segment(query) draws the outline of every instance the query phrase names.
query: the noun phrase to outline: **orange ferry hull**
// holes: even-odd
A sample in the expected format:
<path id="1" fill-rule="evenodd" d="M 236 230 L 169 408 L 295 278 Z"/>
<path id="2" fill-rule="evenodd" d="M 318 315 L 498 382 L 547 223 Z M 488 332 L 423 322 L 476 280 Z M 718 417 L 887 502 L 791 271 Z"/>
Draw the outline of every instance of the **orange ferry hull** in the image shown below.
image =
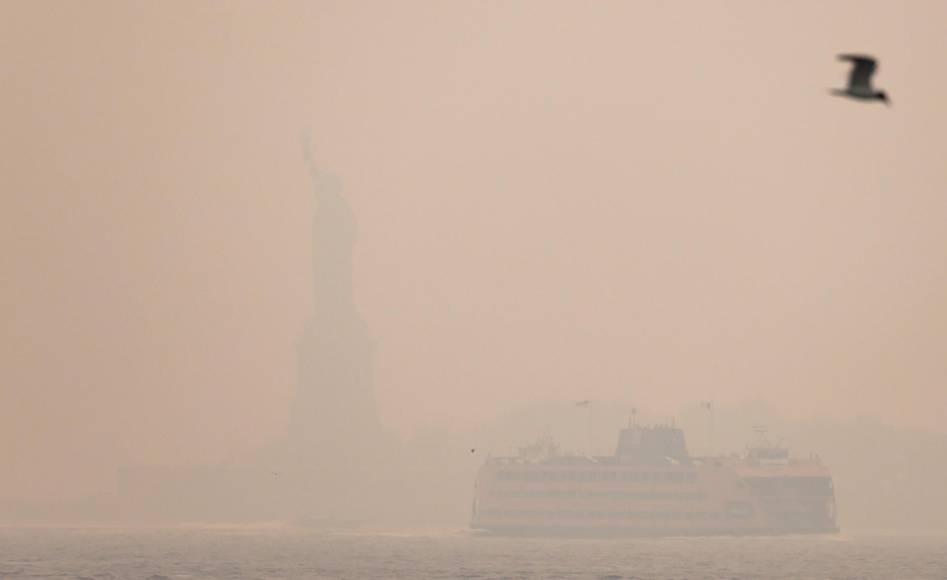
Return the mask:
<path id="1" fill-rule="evenodd" d="M 683 449 L 683 434 L 672 428 L 653 428 L 652 440 L 669 434 L 653 431 L 669 431 L 680 440 L 680 448 L 666 456 L 667 446 L 660 447 L 659 453 L 640 453 L 640 446 L 627 445 L 612 457 L 547 456 L 539 460 L 513 457 L 490 458 L 477 474 L 471 527 L 482 532 L 503 535 L 608 537 L 620 536 L 662 536 L 820 534 L 837 532 L 834 490 L 829 470 L 817 459 L 789 459 L 787 455 L 773 462 L 758 456 L 719 458 L 690 458 Z"/>

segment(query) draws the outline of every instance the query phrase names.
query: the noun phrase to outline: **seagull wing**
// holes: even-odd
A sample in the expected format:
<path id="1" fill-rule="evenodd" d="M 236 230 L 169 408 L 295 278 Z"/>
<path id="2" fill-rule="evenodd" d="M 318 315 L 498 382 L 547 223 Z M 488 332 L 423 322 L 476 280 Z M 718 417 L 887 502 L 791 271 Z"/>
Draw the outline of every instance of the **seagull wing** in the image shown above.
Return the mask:
<path id="1" fill-rule="evenodd" d="M 849 89 L 872 90 L 871 83 L 871 78 L 877 67 L 877 62 L 873 57 L 860 55 L 848 54 L 842 54 L 838 56 L 839 60 L 848 61 L 852 62 L 853 66 L 849 78 Z"/>

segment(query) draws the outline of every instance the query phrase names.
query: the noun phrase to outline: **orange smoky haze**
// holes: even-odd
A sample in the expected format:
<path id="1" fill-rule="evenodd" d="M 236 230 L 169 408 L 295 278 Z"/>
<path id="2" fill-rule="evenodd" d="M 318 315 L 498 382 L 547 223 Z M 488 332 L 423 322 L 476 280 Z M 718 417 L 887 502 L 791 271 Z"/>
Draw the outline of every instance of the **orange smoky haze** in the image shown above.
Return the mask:
<path id="1" fill-rule="evenodd" d="M 543 401 L 621 400 L 670 413 L 694 401 L 764 399 L 796 418 L 877 416 L 894 425 L 946 433 L 947 399 L 942 381 L 947 345 L 947 164 L 943 163 L 947 82 L 939 73 L 947 50 L 945 3 L 569 2 L 280 2 L 13 2 L 4 3 L 0 20 L 0 196 L 0 453 L 6 468 L 0 496 L 74 496 L 107 486 L 117 464 L 213 462 L 285 433 L 296 381 L 296 342 L 311 311 L 314 199 L 298 136 L 308 129 L 316 164 L 337 176 L 359 222 L 353 273 L 355 300 L 375 340 L 375 394 L 384 424 L 405 436 L 423 428 L 471 429 L 511 408 Z M 847 68 L 835 54 L 861 51 L 880 57 L 877 81 L 893 98 L 893 109 L 829 97 L 826 89 L 844 84 Z"/>

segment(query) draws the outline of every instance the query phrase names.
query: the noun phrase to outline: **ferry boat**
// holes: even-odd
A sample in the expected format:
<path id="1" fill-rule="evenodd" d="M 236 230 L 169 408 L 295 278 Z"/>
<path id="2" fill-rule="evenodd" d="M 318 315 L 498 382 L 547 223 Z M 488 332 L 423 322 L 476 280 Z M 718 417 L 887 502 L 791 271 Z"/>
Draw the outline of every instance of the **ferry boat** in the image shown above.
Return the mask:
<path id="1" fill-rule="evenodd" d="M 564 455 L 551 437 L 546 437 L 508 457 L 489 457 L 476 476 L 471 527 L 475 530 L 498 535 L 625 536 L 828 534 L 837 532 L 834 486 L 829 470 L 817 456 L 791 458 L 787 447 L 769 442 L 761 430 L 757 443 L 748 446 L 743 454 L 715 457 L 690 457 L 682 430 L 671 425 L 641 427 L 634 425 L 620 432 L 614 456 Z"/>

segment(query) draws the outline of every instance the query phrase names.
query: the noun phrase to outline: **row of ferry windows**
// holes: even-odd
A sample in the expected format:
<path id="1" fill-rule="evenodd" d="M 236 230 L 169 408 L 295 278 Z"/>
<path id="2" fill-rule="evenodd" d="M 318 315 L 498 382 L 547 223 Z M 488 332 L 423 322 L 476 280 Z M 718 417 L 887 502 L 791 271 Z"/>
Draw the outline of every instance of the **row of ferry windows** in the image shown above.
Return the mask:
<path id="1" fill-rule="evenodd" d="M 686 512 L 670 510 L 526 510 L 509 510 L 491 509 L 482 511 L 479 515 L 483 517 L 504 518 L 547 518 L 566 519 L 581 518 L 612 519 L 616 518 L 673 521 L 703 521 L 745 519 L 753 516 L 752 511 L 729 512 L 723 511 Z"/>
<path id="2" fill-rule="evenodd" d="M 693 471 L 679 471 L 647 472 L 628 470 L 586 470 L 578 471 L 556 470 L 499 470 L 498 475 L 498 481 L 544 482 L 553 481 L 578 482 L 607 481 L 661 483 L 695 483 L 697 479 L 697 473 Z"/>

